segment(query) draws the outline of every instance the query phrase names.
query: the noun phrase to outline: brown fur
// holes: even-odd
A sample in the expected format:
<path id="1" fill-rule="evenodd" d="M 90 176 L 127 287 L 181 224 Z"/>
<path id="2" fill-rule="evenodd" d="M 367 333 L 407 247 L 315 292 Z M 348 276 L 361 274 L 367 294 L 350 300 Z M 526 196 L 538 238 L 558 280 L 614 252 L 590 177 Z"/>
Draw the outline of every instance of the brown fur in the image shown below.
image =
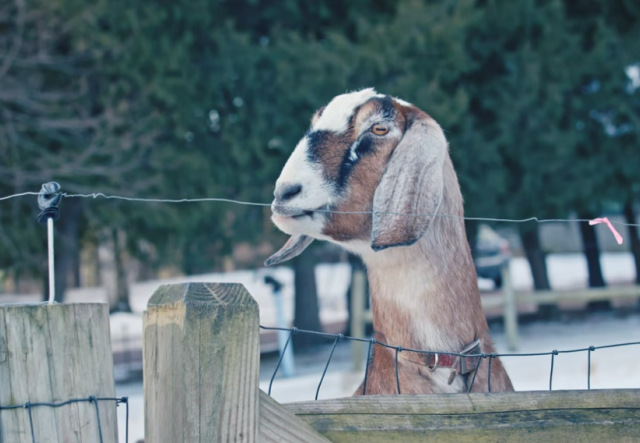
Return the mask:
<path id="1" fill-rule="evenodd" d="M 368 270 L 375 330 L 379 332 L 387 343 L 412 349 L 424 349 L 423 345 L 415 336 L 398 304 L 389 301 L 391 297 L 381 297 L 382 283 L 393 272 L 401 273 L 407 263 L 424 263 L 425 272 L 437 275 L 433 288 L 426 288 L 414 295 L 418 298 L 422 298 L 430 308 L 425 310 L 424 321 L 445 332 L 452 341 L 452 347 L 448 349 L 428 349 L 457 352 L 476 339 L 481 339 L 482 352 L 489 354 L 494 353 L 495 349 L 489 334 L 487 322 L 481 306 L 476 274 L 465 233 L 463 220 L 449 217 L 435 217 L 424 235 L 417 244 L 409 247 L 396 248 L 392 251 L 397 257 L 397 269 L 390 269 L 374 260 L 364 257 Z M 393 350 L 376 345 L 371 359 L 366 394 L 392 394 L 397 392 L 395 373 L 395 355 Z M 442 386 L 433 382 L 433 375 L 425 366 L 403 359 L 401 352 L 398 369 L 402 393 L 434 393 L 443 392 Z M 451 160 L 447 158 L 445 165 L 445 190 L 439 213 L 463 216 L 462 199 Z M 509 391 L 514 389 L 500 360 L 496 358 L 492 360 L 491 377 L 491 391 Z M 482 361 L 473 387 L 473 392 L 484 392 L 488 390 L 488 359 Z M 466 383 L 470 383 L 470 376 L 457 376 L 464 378 Z M 355 394 L 362 394 L 362 385 Z M 450 371 L 441 367 L 440 371 Z"/>

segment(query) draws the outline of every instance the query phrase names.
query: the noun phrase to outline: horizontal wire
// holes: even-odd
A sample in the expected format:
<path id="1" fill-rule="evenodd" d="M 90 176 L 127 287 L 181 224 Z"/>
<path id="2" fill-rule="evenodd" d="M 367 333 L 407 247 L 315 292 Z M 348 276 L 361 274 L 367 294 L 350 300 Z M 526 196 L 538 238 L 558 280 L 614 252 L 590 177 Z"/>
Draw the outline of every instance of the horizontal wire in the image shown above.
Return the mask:
<path id="1" fill-rule="evenodd" d="M 36 402 L 32 403 L 30 402 L 20 405 L 0 406 L 0 410 L 21 409 L 39 406 L 45 406 L 57 408 L 63 406 L 74 403 L 85 402 L 109 401 L 113 401 L 117 404 L 128 404 L 128 397 L 114 398 L 98 398 L 92 397 L 94 398 L 71 399 L 66 401 L 60 402 Z"/>
<path id="2" fill-rule="evenodd" d="M 230 203 L 248 206 L 253 206 L 270 207 L 272 204 L 266 203 L 249 202 L 231 199 L 210 197 L 198 198 L 185 198 L 177 199 L 155 198 L 148 198 L 130 197 L 114 195 L 109 195 L 102 193 L 80 194 L 72 194 L 62 193 L 62 196 L 68 198 L 99 198 L 120 200 L 136 202 L 163 203 L 186 203 L 209 202 L 217 202 Z"/>
<path id="3" fill-rule="evenodd" d="M 515 219 L 484 217 L 472 217 L 447 214 L 411 213 L 406 213 L 382 211 L 339 211 L 327 209 L 316 209 L 302 212 L 311 212 L 351 215 L 371 215 L 376 214 L 412 217 L 442 217 L 473 221 L 515 223 L 519 223 L 536 222 L 540 224 L 545 223 L 563 223 L 578 222 L 580 223 L 592 221 L 589 219 L 541 219 L 537 217 L 532 217 L 521 219 Z M 228 203 L 246 206 L 265 207 L 272 207 L 272 204 L 213 197 L 169 199 L 165 198 L 152 198 L 130 197 L 115 195 L 110 195 L 98 192 L 99 193 L 81 194 L 75 194 L 61 193 L 62 196 L 68 198 L 101 198 L 109 200 L 120 200 L 134 202 L 159 203 L 187 203 L 210 202 Z M 23 193 L 0 197 L 0 201 L 28 195 L 39 195 L 39 193 L 32 192 Z M 612 224 L 627 227 L 631 226 L 640 227 L 639 223 L 630 223 L 615 221 L 611 221 Z M 279 208 L 284 209 L 294 209 L 301 212 L 300 208 L 289 207 L 280 205 Z"/>
<path id="4" fill-rule="evenodd" d="M 30 195 L 39 195 L 39 193 L 37 192 L 25 192 L 21 193 L 0 197 L 0 201 L 7 200 L 18 197 Z"/>
<path id="5" fill-rule="evenodd" d="M 426 354 L 436 354 L 470 358 L 475 357 L 487 358 L 490 357 L 524 357 L 545 356 L 565 353 L 585 352 L 608 348 L 637 345 L 640 345 L 640 342 L 630 342 L 599 346 L 594 346 L 583 348 L 566 350 L 535 353 L 523 353 L 487 354 L 483 353 L 479 354 L 463 354 L 454 352 L 419 350 L 390 345 L 376 340 L 355 338 L 339 334 L 334 334 L 315 331 L 304 330 L 295 328 L 295 332 L 300 335 L 300 333 L 324 336 L 328 338 L 340 338 L 344 340 L 363 342 L 370 342 L 387 348 L 404 352 L 410 352 Z M 267 327 L 260 325 L 260 328 L 264 330 L 279 330 L 292 332 L 294 328 Z"/>

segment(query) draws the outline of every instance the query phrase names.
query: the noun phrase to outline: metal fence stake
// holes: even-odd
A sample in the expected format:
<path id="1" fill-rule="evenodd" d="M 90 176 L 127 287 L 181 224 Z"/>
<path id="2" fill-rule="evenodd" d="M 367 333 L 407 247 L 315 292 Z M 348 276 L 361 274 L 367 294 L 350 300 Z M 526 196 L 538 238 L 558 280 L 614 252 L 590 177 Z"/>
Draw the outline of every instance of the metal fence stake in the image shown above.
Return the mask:
<path id="1" fill-rule="evenodd" d="M 38 221 L 43 224 L 46 220 L 48 235 L 48 262 L 49 284 L 49 304 L 55 303 L 55 278 L 54 255 L 54 220 L 59 219 L 59 209 L 57 206 L 63 196 L 59 193 L 60 185 L 54 182 L 50 182 L 42 185 L 42 189 L 38 195 L 38 205 L 42 211 L 38 216 Z"/>

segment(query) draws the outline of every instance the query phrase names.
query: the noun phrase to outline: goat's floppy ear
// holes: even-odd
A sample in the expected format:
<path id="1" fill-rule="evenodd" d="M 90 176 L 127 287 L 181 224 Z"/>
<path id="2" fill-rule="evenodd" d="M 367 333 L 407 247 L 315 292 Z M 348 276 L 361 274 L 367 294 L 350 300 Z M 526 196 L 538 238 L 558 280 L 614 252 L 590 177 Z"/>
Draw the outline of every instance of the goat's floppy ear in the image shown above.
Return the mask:
<path id="1" fill-rule="evenodd" d="M 405 133 L 389 158 L 385 171 L 375 193 L 373 203 L 373 220 L 371 244 L 373 250 L 378 251 L 391 247 L 412 245 L 424 234 L 432 217 L 437 211 L 443 195 L 443 165 L 447 149 L 447 144 L 441 129 L 425 114 L 417 110 L 408 114 Z M 405 215 L 401 214 L 428 214 L 427 216 Z"/>
<path id="2" fill-rule="evenodd" d="M 292 235 L 281 249 L 265 261 L 265 266 L 272 266 L 284 262 L 297 256 L 301 253 L 313 242 L 314 238 L 304 235 Z"/>

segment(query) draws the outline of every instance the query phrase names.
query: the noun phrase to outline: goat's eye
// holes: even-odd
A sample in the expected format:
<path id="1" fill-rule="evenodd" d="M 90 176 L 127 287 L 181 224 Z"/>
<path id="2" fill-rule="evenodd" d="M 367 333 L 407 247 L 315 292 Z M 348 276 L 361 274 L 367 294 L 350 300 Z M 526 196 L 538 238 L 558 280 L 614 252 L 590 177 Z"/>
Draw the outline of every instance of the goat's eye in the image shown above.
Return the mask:
<path id="1" fill-rule="evenodd" d="M 372 132 L 377 135 L 384 135 L 388 133 L 389 132 L 389 128 L 383 125 L 377 124 L 372 127 Z"/>

